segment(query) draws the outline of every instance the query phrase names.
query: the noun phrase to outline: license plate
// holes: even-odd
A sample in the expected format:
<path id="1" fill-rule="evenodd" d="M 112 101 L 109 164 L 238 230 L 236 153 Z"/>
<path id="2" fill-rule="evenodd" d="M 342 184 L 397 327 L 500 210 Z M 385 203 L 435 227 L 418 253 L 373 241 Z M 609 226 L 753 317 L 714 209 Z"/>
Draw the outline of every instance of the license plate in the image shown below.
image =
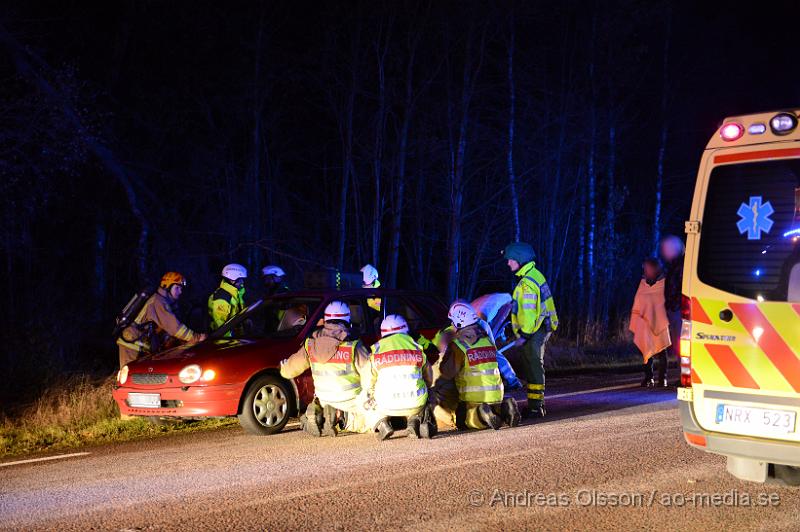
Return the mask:
<path id="1" fill-rule="evenodd" d="M 133 393 L 129 393 L 127 401 L 130 407 L 149 408 L 160 408 L 161 406 L 160 394 Z"/>
<path id="2" fill-rule="evenodd" d="M 787 434 L 795 432 L 796 413 L 791 411 L 764 409 L 732 405 L 721 403 L 717 405 L 715 421 L 721 428 L 733 429 L 740 432 L 762 435 L 770 435 Z"/>

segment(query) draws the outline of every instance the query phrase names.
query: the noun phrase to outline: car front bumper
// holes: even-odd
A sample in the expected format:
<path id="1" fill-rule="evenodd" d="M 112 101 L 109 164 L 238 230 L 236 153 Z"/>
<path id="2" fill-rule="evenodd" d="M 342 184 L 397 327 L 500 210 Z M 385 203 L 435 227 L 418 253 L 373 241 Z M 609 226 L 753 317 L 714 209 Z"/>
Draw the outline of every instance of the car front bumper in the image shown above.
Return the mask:
<path id="1" fill-rule="evenodd" d="M 238 414 L 239 403 L 242 393 L 242 385 L 214 385 L 175 387 L 129 387 L 116 385 L 112 393 L 122 415 L 176 417 L 209 417 L 232 416 Z M 160 394 L 161 408 L 130 407 L 127 400 L 130 393 Z"/>

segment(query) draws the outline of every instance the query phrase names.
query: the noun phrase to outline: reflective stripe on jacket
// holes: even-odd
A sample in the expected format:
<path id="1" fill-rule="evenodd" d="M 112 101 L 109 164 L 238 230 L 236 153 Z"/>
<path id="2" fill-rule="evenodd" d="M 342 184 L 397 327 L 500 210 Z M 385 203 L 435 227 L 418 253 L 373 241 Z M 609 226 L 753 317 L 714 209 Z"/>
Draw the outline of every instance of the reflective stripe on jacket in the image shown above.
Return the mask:
<path id="1" fill-rule="evenodd" d="M 208 311 L 211 318 L 210 328 L 211 332 L 217 329 L 244 309 L 244 303 L 243 299 L 244 289 L 238 289 L 223 279 L 219 287 L 208 297 Z"/>
<path id="2" fill-rule="evenodd" d="M 454 344 L 460 349 L 464 356 L 464 363 L 455 379 L 461 401 L 472 403 L 498 403 L 502 401 L 504 390 L 497 362 L 497 356 L 496 347 L 488 337 L 484 336 L 471 345 L 459 339 L 454 340 Z"/>
<path id="3" fill-rule="evenodd" d="M 554 332 L 558 326 L 558 319 L 553 298 L 545 278 L 542 273 L 537 270 L 534 262 L 529 262 L 521 267 L 516 274 L 520 279 L 512 295 L 515 304 L 512 310 L 511 319 L 513 330 L 517 335 L 528 336 L 536 332 L 546 320 L 549 324 L 549 329 Z"/>
<path id="4" fill-rule="evenodd" d="M 316 351 L 308 347 L 311 339 L 307 339 L 304 344 L 310 363 L 316 395 L 322 404 L 335 403 L 343 403 L 355 399 L 361 392 L 361 381 L 355 365 L 355 353 L 358 341 L 344 341 L 339 345 L 335 354 L 327 360 L 317 359 L 315 355 Z"/>
<path id="5" fill-rule="evenodd" d="M 379 411 L 384 412 L 390 415 L 394 412 L 399 413 L 424 406 L 427 401 L 428 393 L 423 374 L 426 363 L 426 358 L 420 346 L 407 334 L 399 333 L 383 338 L 373 346 L 371 357 L 372 372 L 376 377 L 374 384 L 374 397 Z"/>
<path id="6" fill-rule="evenodd" d="M 170 336 L 184 342 L 191 342 L 197 340 L 198 335 L 181 322 L 173 312 L 167 291 L 160 287 L 146 302 L 135 319 L 132 325 L 123 330 L 120 336 L 117 340 L 117 344 L 141 352 L 151 353 L 157 350 Z M 153 329 L 151 334 L 146 330 L 149 326 L 148 324 L 152 324 Z"/>

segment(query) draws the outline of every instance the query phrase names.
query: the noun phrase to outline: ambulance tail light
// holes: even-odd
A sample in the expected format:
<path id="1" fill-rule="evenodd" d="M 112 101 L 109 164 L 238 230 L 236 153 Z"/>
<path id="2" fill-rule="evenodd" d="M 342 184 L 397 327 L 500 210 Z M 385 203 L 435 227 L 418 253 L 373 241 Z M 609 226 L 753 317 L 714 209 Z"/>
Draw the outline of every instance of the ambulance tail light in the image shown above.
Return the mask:
<path id="1" fill-rule="evenodd" d="M 770 120 L 770 128 L 775 135 L 786 135 L 792 132 L 798 126 L 798 119 L 793 113 L 779 113 Z"/>
<path id="2" fill-rule="evenodd" d="M 743 136 L 744 132 L 744 128 L 741 124 L 734 122 L 730 122 L 723 125 L 720 129 L 720 135 L 723 140 L 729 142 L 737 140 Z"/>
<path id="3" fill-rule="evenodd" d="M 685 295 L 682 295 L 681 306 L 681 312 L 682 322 L 680 338 L 680 376 L 681 386 L 688 387 L 692 386 L 691 377 L 691 341 L 692 333 L 691 310 L 691 299 Z"/>

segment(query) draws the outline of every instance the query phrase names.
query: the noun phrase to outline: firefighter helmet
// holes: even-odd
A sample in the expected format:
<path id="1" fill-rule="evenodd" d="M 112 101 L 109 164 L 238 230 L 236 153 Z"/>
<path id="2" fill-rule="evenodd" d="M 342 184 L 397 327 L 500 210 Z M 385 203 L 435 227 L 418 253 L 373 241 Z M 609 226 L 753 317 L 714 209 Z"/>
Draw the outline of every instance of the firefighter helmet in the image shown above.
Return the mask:
<path id="1" fill-rule="evenodd" d="M 239 264 L 232 263 L 227 265 L 223 268 L 221 273 L 222 277 L 231 281 L 235 282 L 239 279 L 247 279 L 247 271 L 245 267 Z"/>
<path id="2" fill-rule="evenodd" d="M 535 260 L 535 253 L 531 245 L 524 242 L 515 242 L 506 246 L 503 252 L 504 257 L 509 260 L 514 260 L 521 265 L 523 265 Z"/>
<path id="3" fill-rule="evenodd" d="M 398 333 L 409 333 L 409 327 L 407 322 L 404 317 L 396 314 L 392 314 L 385 317 L 381 324 L 381 336 L 383 337 Z"/>
<path id="4" fill-rule="evenodd" d="M 278 266 L 274 265 L 269 265 L 262 268 L 262 275 L 267 276 L 271 275 L 277 277 L 285 277 L 285 273 L 283 269 Z"/>
<path id="5" fill-rule="evenodd" d="M 350 324 L 351 318 L 351 312 L 349 306 L 345 303 L 341 301 L 333 301 L 327 305 L 324 312 L 324 321 L 342 320 Z"/>
<path id="6" fill-rule="evenodd" d="M 163 275 L 159 285 L 161 288 L 169 290 L 171 286 L 176 284 L 185 287 L 187 284 L 186 278 L 182 274 L 178 272 L 168 272 Z"/>
<path id="7" fill-rule="evenodd" d="M 479 316 L 473 307 L 468 303 L 461 301 L 456 301 L 450 307 L 448 313 L 448 317 L 453 325 L 458 329 L 460 329 L 476 323 L 479 321 Z"/>
<path id="8" fill-rule="evenodd" d="M 363 287 L 372 287 L 373 283 L 377 280 L 379 276 L 378 272 L 376 268 L 370 264 L 367 264 L 359 270 L 362 272 Z"/>

